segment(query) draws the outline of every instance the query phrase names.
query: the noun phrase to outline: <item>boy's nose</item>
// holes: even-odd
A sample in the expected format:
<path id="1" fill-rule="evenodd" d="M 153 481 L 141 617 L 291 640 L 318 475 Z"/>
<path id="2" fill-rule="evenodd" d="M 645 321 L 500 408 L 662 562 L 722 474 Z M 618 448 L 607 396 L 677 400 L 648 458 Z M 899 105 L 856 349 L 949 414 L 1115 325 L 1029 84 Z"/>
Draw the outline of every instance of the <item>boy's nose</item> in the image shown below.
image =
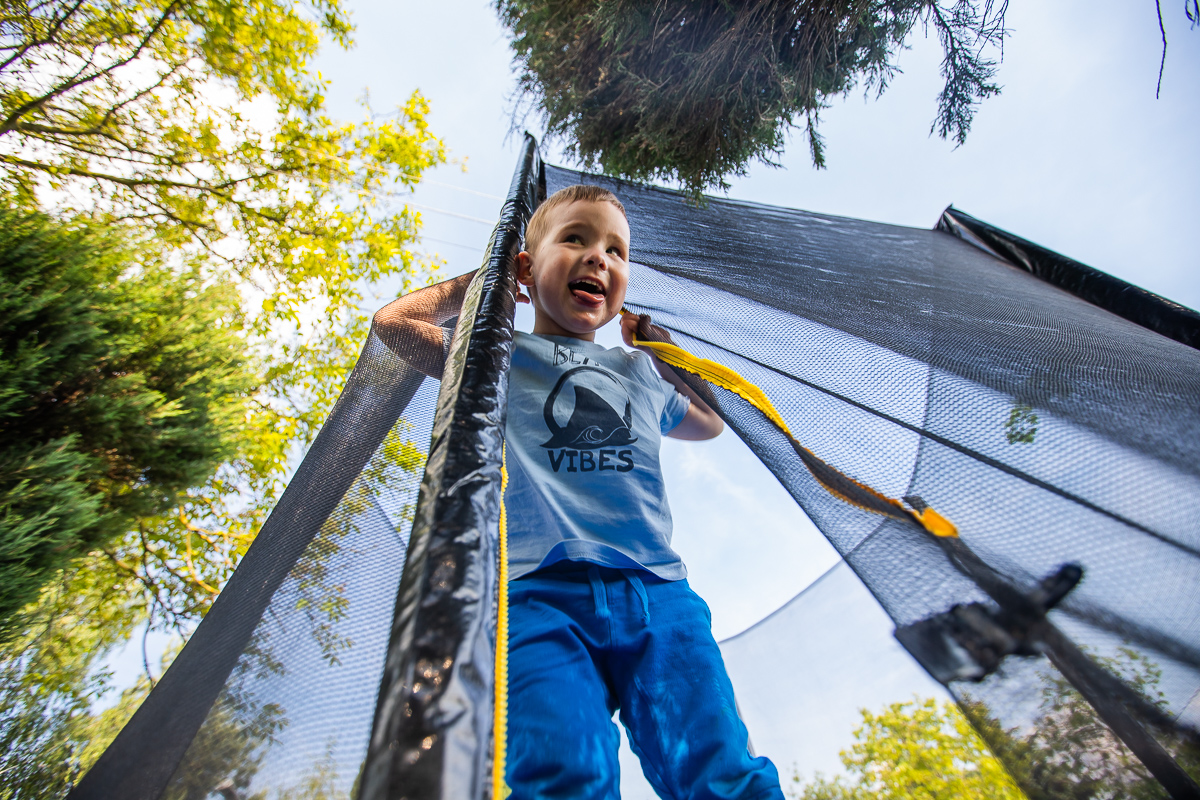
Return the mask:
<path id="1" fill-rule="evenodd" d="M 589 265 L 596 265 L 606 269 L 607 265 L 604 251 L 598 248 L 590 248 L 585 254 L 585 263 Z"/>

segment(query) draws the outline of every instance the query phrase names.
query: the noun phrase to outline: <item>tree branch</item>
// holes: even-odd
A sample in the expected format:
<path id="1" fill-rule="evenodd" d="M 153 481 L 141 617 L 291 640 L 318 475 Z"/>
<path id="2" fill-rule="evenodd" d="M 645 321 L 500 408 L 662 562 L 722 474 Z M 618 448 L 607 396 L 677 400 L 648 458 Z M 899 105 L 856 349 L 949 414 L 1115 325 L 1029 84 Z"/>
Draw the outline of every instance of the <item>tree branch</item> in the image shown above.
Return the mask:
<path id="1" fill-rule="evenodd" d="M 110 182 L 131 188 L 150 187 L 173 188 L 211 193 L 229 202 L 236 202 L 228 191 L 238 185 L 274 174 L 282 174 L 287 171 L 272 168 L 264 172 L 239 178 L 232 178 L 220 183 L 210 185 L 150 177 L 132 178 L 104 173 L 77 167 L 60 167 L 27 160 L 8 154 L 0 153 L 0 162 L 54 175 L 63 174 Z M 255 212 L 269 221 L 276 221 L 264 212 Z"/>
<path id="2" fill-rule="evenodd" d="M 22 122 L 17 125 L 16 132 L 41 141 L 51 143 L 87 157 L 160 171 L 180 170 L 195 178 L 195 182 L 190 184 L 184 181 L 176 181 L 182 186 L 191 186 L 202 191 L 217 191 L 232 188 L 236 185 L 284 172 L 273 168 L 267 171 L 229 179 L 220 183 L 206 184 L 191 169 L 198 166 L 212 166 L 211 160 L 197 157 L 185 160 L 177 159 L 172 154 L 153 151 L 127 142 L 115 134 L 107 131 L 89 132 Z M 107 141 L 112 147 L 106 147 L 85 141 L 90 138 Z M 47 164 L 42 170 L 53 172 L 57 169 Z M 103 176 L 108 173 L 96 173 L 85 177 Z M 73 139 L 77 136 L 86 140 L 82 142 Z"/>
<path id="3" fill-rule="evenodd" d="M 104 127 L 117 112 L 132 103 L 138 100 L 164 85 L 168 79 L 183 68 L 185 64 L 177 63 L 164 73 L 152 84 L 137 92 L 125 100 L 111 107 L 97 125 L 97 127 Z"/>
<path id="4" fill-rule="evenodd" d="M 1160 66 L 1156 88 L 1156 100 L 1160 97 L 1162 79 L 1165 66 L 1165 60 L 1167 52 L 1167 39 L 1161 9 L 1161 0 L 1156 0 L 1156 7 L 1158 22 L 1161 34 L 1162 50 L 1160 62 Z"/>
<path id="5" fill-rule="evenodd" d="M 152 606 L 143 632 L 141 645 L 143 661 L 143 667 L 151 689 L 155 687 L 156 681 L 152 673 L 149 663 L 147 648 L 147 639 L 152 627 L 154 618 L 154 607 Z"/>
<path id="6" fill-rule="evenodd" d="M 40 107 L 53 98 L 93 81 L 127 65 L 140 56 L 143 51 L 166 23 L 173 14 L 175 8 L 180 4 L 181 0 L 172 0 L 159 18 L 137 45 L 133 51 L 125 57 L 84 78 L 73 77 L 53 90 L 18 107 L 0 124 L 0 136 L 13 129 L 13 124 L 21 117 L 33 110 Z"/>
<path id="7" fill-rule="evenodd" d="M 6 70 L 13 62 L 21 59 L 31 49 L 52 43 L 66 21 L 82 7 L 86 0 L 77 0 L 74 6 L 52 25 L 46 38 L 29 42 L 18 49 L 16 53 L 0 64 L 0 72 Z"/>

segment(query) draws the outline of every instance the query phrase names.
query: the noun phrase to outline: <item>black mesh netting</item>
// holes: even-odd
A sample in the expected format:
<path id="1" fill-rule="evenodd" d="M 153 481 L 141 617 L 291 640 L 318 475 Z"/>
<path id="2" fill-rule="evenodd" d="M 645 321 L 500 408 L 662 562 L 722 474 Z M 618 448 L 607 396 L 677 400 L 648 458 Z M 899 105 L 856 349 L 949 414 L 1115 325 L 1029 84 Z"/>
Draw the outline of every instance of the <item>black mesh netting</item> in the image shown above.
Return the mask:
<path id="1" fill-rule="evenodd" d="M 314 786 L 327 787 L 331 797 L 346 796 L 358 774 L 375 710 L 375 697 L 429 438 L 437 383 L 410 372 L 377 338 L 372 337 L 336 408 L 264 529 L 205 621 L 131 723 L 75 792 L 78 796 L 199 798 L 267 796 L 267 788 L 308 798 Z"/>
<path id="2" fill-rule="evenodd" d="M 437 383 L 426 381 L 356 480 L 320 528 L 271 599 L 229 679 L 169 781 L 164 798 L 204 798 L 214 790 L 241 797 L 280 796 L 300 798 L 348 796 L 361 766 L 375 710 L 375 691 L 383 666 L 391 619 L 429 439 Z"/>
<path id="3" fill-rule="evenodd" d="M 960 540 L 938 540 L 913 524 L 860 510 L 829 493 L 801 463 L 787 438 L 750 404 L 724 389 L 713 390 L 723 416 L 796 498 L 897 624 L 921 633 L 904 643 L 953 642 L 916 653 L 926 665 L 970 673 L 969 643 L 985 638 L 985 651 L 1046 652 L 1047 658 L 1015 655 L 968 675 L 982 682 L 952 681 L 951 690 L 1030 796 L 1123 796 L 1132 792 L 1162 793 L 1151 772 L 1178 796 L 1194 796 L 1195 787 L 1179 765 L 1195 771 L 1200 662 L 1200 352 L 1096 307 L 953 235 L 728 201 L 693 209 L 666 192 L 614 185 L 630 214 L 633 239 L 629 308 L 651 314 L 686 351 L 723 363 L 766 391 L 801 443 L 836 469 L 892 497 L 935 509 L 958 525 Z M 1083 568 L 1083 580 L 1043 619 L 1037 604 L 1043 581 L 1069 563 Z M 582 179 L 578 173 L 547 167 L 549 191 Z M 963 616 L 945 616 L 956 605 L 979 624 L 964 630 Z"/>
<path id="4" fill-rule="evenodd" d="M 863 706 L 929 687 L 917 662 L 948 686 L 977 729 L 1031 798 L 1196 796 L 1200 699 L 1200 352 L 1166 329 L 1194 321 L 1185 308 L 1155 317 L 1157 297 L 1121 295 L 1151 315 L 1117 314 L 1081 299 L 1059 275 L 1067 258 L 1045 274 L 959 230 L 968 218 L 951 211 L 939 230 L 920 230 L 717 199 L 698 209 L 669 191 L 620 184 L 542 164 L 529 141 L 486 263 L 462 311 L 434 415 L 438 385 L 417 375 L 373 334 L 328 424 L 234 578 L 164 679 L 74 794 L 78 797 L 483 797 L 488 791 L 499 457 L 514 296 L 508 268 L 529 212 L 547 193 L 576 182 L 609 184 L 626 204 L 633 233 L 629 309 L 650 314 L 685 350 L 733 369 L 766 391 L 800 443 L 830 466 L 919 512 L 929 506 L 956 524 L 960 537 L 937 539 L 910 520 L 878 516 L 834 496 L 802 464 L 788 439 L 749 403 L 723 388 L 707 387 L 726 422 L 768 466 L 845 560 L 782 611 L 722 645 L 753 742 L 785 768 L 804 748 L 828 746 L 825 728 Z M 864 587 L 890 619 L 849 611 Z M 846 618 L 838 636 L 813 623 L 834 613 Z M 879 631 L 891 627 L 915 660 Z"/>

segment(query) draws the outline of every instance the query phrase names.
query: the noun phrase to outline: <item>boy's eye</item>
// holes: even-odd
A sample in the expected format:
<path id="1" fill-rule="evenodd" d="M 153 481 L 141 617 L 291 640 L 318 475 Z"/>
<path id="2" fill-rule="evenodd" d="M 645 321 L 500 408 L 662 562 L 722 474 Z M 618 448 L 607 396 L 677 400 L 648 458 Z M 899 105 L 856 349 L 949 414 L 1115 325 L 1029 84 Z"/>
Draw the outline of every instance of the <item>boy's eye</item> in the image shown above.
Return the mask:
<path id="1" fill-rule="evenodd" d="M 620 248 L 615 246 L 608 248 L 607 252 L 612 254 L 618 257 L 623 258 L 623 254 Z"/>
<path id="2" fill-rule="evenodd" d="M 575 244 L 582 244 L 583 242 L 582 237 L 577 234 L 570 234 L 565 237 L 565 242 Z"/>

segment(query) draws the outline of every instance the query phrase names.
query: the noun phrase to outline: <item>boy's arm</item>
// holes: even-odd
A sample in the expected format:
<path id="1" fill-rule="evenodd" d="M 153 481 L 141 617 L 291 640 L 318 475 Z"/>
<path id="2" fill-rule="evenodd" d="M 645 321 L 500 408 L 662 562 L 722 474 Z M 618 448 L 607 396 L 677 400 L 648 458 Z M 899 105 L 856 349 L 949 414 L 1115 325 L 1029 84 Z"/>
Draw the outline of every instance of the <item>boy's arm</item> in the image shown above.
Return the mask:
<path id="1" fill-rule="evenodd" d="M 474 273 L 468 274 L 404 295 L 378 311 L 374 317 L 375 330 L 384 342 L 414 368 L 428 376 L 440 380 L 444 369 L 444 335 L 442 324 L 459 314 L 464 297 Z"/>
<path id="2" fill-rule="evenodd" d="M 704 399 L 681 379 L 670 367 L 663 363 L 648 349 L 638 348 L 649 354 L 660 375 L 691 401 L 684 419 L 666 435 L 677 439 L 695 441 L 713 439 L 724 430 L 724 422 Z M 635 331 L 642 340 L 672 342 L 670 334 L 660 327 L 652 324 L 648 315 L 625 314 L 620 320 L 623 339 L 628 346 L 635 347 L 632 340 Z"/>

